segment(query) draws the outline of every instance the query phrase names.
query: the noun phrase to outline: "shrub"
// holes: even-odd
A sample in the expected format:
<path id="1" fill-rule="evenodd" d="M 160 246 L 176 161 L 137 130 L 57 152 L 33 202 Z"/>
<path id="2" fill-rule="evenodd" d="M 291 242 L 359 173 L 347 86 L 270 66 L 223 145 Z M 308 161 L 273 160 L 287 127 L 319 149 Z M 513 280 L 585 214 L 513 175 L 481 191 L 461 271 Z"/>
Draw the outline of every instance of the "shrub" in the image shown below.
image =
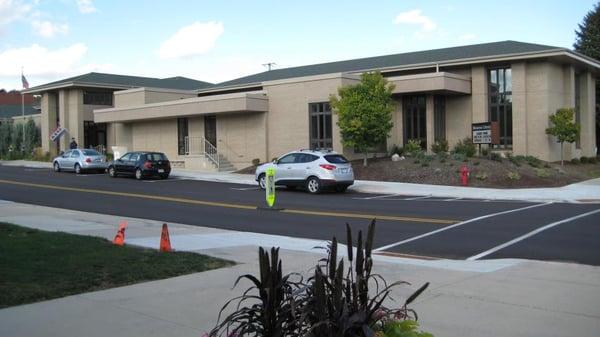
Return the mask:
<path id="1" fill-rule="evenodd" d="M 482 156 L 488 156 L 489 152 L 488 148 L 482 148 L 481 153 Z"/>
<path id="2" fill-rule="evenodd" d="M 547 178 L 551 176 L 551 172 L 549 170 L 541 168 L 536 168 L 535 171 L 536 175 L 541 178 Z"/>
<path id="3" fill-rule="evenodd" d="M 550 164 L 549 163 L 545 163 L 544 166 L 544 168 L 551 168 Z"/>
<path id="4" fill-rule="evenodd" d="M 542 166 L 542 161 L 536 157 L 534 156 L 529 155 L 525 157 L 525 160 L 531 167 L 538 168 Z"/>
<path id="5" fill-rule="evenodd" d="M 260 159 L 258 158 L 256 158 L 252 160 L 252 165 L 254 166 L 258 166 L 260 163 Z"/>
<path id="6" fill-rule="evenodd" d="M 524 160 L 524 157 L 519 155 L 520 156 L 514 156 L 510 153 L 506 153 L 506 156 L 509 161 L 516 166 L 519 167 Z"/>
<path id="7" fill-rule="evenodd" d="M 227 302 L 221 310 L 217 324 L 208 336 L 276 336 L 280 337 L 303 336 L 373 336 L 377 333 L 384 336 L 396 337 L 398 332 L 407 331 L 411 332 L 410 336 L 431 336 L 417 331 L 417 325 L 403 322 L 416 320 L 417 316 L 415 311 L 407 307 L 429 286 L 427 282 L 408 297 L 400 308 L 393 309 L 383 306 L 393 287 L 407 283 L 402 281 L 388 284 L 383 277 L 372 272 L 373 262 L 372 255 L 375 226 L 374 219 L 369 226 L 365 240 L 360 230 L 355 246 L 350 226 L 346 225 L 347 247 L 346 257 L 349 267 L 344 266 L 344 258 L 338 259 L 338 244 L 335 236 L 327 248 L 327 257 L 320 260 L 314 269 L 314 275 L 307 280 L 296 274 L 282 275 L 282 264 L 276 248 L 271 249 L 271 256 L 260 247 L 259 252 L 259 266 L 260 276 L 242 275 L 235 283 L 243 279 L 249 280 L 253 285 L 241 295 Z M 235 311 L 221 321 L 221 315 L 231 303 L 235 307 Z"/>
<path id="8" fill-rule="evenodd" d="M 499 162 L 502 162 L 502 158 L 500 154 L 496 152 L 492 152 L 490 158 L 491 160 Z"/>
<path id="9" fill-rule="evenodd" d="M 478 173 L 476 176 L 475 176 L 477 180 L 487 180 L 488 178 L 488 177 L 487 173 L 483 172 Z"/>
<path id="10" fill-rule="evenodd" d="M 473 163 L 474 166 L 479 166 L 480 164 L 480 162 L 478 161 L 476 161 L 474 162 Z"/>
<path id="11" fill-rule="evenodd" d="M 516 181 L 521 179 L 521 175 L 517 172 L 509 172 L 507 173 L 507 177 L 509 180 L 513 180 Z"/>
<path id="12" fill-rule="evenodd" d="M 458 141 L 458 143 L 454 146 L 453 150 L 453 153 L 461 153 L 463 154 L 467 157 L 472 157 L 474 156 L 476 152 L 476 148 L 475 143 L 474 145 L 471 139 L 472 138 L 467 137 L 467 138 Z"/>
<path id="13" fill-rule="evenodd" d="M 418 155 L 419 153 L 423 152 L 420 141 L 416 139 L 410 139 L 405 145 L 404 149 L 405 153 L 409 154 L 409 155 L 414 157 Z"/>
<path id="14" fill-rule="evenodd" d="M 466 160 L 467 156 L 465 154 L 461 153 L 453 153 L 452 155 L 452 159 L 458 161 L 462 161 Z"/>
<path id="15" fill-rule="evenodd" d="M 431 146 L 431 150 L 432 152 L 437 154 L 440 153 L 445 153 L 449 151 L 449 146 L 447 140 L 443 139 L 441 140 L 435 141 Z"/>
<path id="16" fill-rule="evenodd" d="M 576 164 L 574 165 L 580 164 L 580 160 L 577 158 L 573 158 L 570 162 L 572 163 L 570 164 Z"/>
<path id="17" fill-rule="evenodd" d="M 589 158 L 585 156 L 581 156 L 580 159 L 580 163 L 585 164 L 587 164 L 589 162 Z"/>
<path id="18" fill-rule="evenodd" d="M 588 163 L 592 164 L 596 164 L 597 162 L 597 158 L 595 157 L 592 157 L 588 158 Z"/>
<path id="19" fill-rule="evenodd" d="M 390 151 L 389 155 L 392 156 L 395 154 L 399 154 L 397 155 L 402 156 L 404 152 L 404 148 L 400 146 L 396 145 L 393 145 Z"/>

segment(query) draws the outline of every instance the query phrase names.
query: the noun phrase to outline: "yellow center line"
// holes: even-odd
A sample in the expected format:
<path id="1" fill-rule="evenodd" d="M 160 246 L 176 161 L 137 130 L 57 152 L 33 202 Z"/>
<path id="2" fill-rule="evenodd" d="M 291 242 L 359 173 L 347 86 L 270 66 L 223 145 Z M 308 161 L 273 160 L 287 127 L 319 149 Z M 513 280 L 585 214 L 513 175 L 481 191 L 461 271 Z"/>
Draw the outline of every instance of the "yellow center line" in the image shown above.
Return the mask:
<path id="1" fill-rule="evenodd" d="M 102 190 L 93 190 L 80 188 L 34 183 L 6 180 L 0 179 L 0 183 L 23 186 L 86 193 L 98 194 L 156 200 L 183 203 L 207 206 L 220 207 L 250 210 L 256 210 L 257 206 L 230 203 L 216 202 L 192 199 L 184 198 L 142 194 L 132 193 Z M 413 217 L 379 215 L 373 214 L 366 214 L 326 211 L 319 211 L 292 209 L 282 209 L 281 213 L 308 215 L 351 218 L 387 220 L 391 221 L 414 222 L 444 224 L 453 224 L 459 222 L 454 220 Z"/>

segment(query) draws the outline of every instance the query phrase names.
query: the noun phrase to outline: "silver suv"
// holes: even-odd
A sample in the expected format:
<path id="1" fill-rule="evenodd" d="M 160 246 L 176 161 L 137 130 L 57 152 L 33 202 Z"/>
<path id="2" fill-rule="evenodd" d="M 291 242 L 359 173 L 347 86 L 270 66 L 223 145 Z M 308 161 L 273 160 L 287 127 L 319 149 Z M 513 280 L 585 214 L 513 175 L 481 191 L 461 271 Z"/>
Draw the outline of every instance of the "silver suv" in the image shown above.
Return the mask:
<path id="1" fill-rule="evenodd" d="M 298 187 L 305 187 L 308 192 L 315 194 L 320 192 L 327 187 L 332 187 L 339 192 L 344 192 L 348 187 L 354 183 L 354 177 L 351 165 L 347 159 L 341 155 L 334 152 L 327 151 L 300 150 L 288 153 L 270 163 L 268 163 L 258 166 L 255 173 L 255 178 L 261 188 L 265 189 L 265 173 L 267 169 L 271 167 L 275 169 L 275 184 L 285 186 L 291 189 Z"/>

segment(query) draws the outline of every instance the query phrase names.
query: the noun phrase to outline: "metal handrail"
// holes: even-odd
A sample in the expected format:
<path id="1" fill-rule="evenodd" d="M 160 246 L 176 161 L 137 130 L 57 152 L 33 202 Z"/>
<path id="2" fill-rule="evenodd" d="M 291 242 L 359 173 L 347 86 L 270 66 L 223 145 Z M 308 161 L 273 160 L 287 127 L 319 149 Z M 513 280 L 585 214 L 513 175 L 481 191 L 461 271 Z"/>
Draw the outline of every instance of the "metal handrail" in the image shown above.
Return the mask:
<path id="1" fill-rule="evenodd" d="M 185 155 L 203 155 L 216 165 L 217 169 L 218 169 L 220 165 L 219 154 L 217 148 L 211 143 L 203 137 L 200 136 L 194 137 L 185 136 L 184 141 L 184 147 Z"/>

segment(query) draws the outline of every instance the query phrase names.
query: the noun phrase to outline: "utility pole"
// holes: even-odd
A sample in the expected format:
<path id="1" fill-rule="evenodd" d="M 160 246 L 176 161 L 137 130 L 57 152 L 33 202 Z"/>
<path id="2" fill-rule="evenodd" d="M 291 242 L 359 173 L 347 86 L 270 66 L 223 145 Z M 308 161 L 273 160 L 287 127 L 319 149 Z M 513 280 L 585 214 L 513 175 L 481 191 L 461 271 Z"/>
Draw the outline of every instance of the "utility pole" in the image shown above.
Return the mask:
<path id="1" fill-rule="evenodd" d="M 268 62 L 270 63 L 261 64 L 269 69 L 267 70 L 270 71 L 272 70 L 272 66 L 276 65 L 276 63 L 272 62 Z"/>

